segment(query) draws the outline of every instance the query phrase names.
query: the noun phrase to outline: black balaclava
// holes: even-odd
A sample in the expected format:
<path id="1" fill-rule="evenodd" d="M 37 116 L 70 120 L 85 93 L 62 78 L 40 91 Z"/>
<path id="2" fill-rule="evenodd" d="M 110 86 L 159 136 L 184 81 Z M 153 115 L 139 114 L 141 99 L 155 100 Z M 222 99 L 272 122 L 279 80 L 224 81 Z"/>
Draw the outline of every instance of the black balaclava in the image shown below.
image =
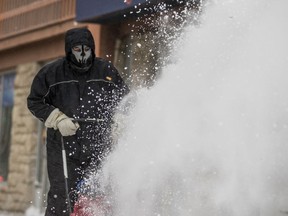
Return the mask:
<path id="1" fill-rule="evenodd" d="M 66 58 L 70 64 L 70 65 L 74 71 L 82 73 L 88 71 L 92 65 L 93 62 L 95 57 L 95 46 L 94 39 L 91 33 L 88 29 L 82 28 L 74 28 L 67 31 L 65 37 L 65 46 Z M 76 50 L 78 51 L 73 50 L 73 47 L 77 47 Z"/>

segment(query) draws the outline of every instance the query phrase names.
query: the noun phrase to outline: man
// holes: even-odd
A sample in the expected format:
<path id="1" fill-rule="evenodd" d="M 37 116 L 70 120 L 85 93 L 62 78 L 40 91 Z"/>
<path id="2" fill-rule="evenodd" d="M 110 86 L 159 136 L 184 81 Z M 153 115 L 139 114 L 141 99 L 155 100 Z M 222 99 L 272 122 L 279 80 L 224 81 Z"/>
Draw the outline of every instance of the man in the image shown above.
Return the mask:
<path id="1" fill-rule="evenodd" d="M 44 122 L 47 129 L 47 161 L 48 175 L 50 183 L 50 189 L 48 195 L 47 207 L 45 216 L 56 215 L 62 216 L 69 215 L 66 200 L 65 186 L 61 148 L 61 137 L 63 137 L 67 157 L 68 177 L 68 183 L 70 194 L 71 195 L 75 189 L 78 181 L 82 178 L 89 166 L 97 169 L 111 148 L 111 122 L 116 107 L 123 97 L 128 93 L 129 89 L 123 81 L 115 67 L 108 61 L 95 57 L 95 48 L 93 36 L 90 31 L 84 28 L 76 28 L 67 31 L 65 37 L 65 47 L 66 57 L 57 60 L 44 66 L 35 77 L 32 84 L 30 94 L 27 99 L 28 108 L 37 118 Z M 72 207 L 77 198 L 71 197 Z M 93 119 L 96 121 L 91 122 L 84 119 Z"/>

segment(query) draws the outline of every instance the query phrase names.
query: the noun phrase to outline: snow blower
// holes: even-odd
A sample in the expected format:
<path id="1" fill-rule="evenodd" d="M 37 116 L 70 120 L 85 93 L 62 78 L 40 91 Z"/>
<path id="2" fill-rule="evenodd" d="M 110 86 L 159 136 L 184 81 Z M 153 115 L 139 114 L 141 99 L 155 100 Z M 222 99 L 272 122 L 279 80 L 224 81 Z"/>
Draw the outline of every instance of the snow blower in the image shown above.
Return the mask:
<path id="1" fill-rule="evenodd" d="M 90 197 L 88 193 L 81 193 L 78 198 L 75 204 L 74 203 L 74 208 L 72 209 L 71 201 L 69 195 L 68 176 L 67 161 L 64 140 L 63 135 L 61 138 L 62 153 L 63 167 L 65 185 L 65 189 L 67 201 L 67 205 L 69 213 L 70 216 L 110 216 L 112 211 L 110 210 L 112 209 L 110 204 L 106 199 L 106 198 L 105 194 L 99 194 L 91 196 Z M 92 123 L 99 122 L 99 120 L 97 119 L 74 119 L 72 120 L 76 122 L 87 123 Z"/>

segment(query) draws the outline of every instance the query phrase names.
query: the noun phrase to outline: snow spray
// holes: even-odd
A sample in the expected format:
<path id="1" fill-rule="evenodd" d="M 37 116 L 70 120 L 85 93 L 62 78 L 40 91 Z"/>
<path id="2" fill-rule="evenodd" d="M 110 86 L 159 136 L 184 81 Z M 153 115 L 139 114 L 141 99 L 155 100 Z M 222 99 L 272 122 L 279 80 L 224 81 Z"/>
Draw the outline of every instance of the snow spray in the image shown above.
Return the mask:
<path id="1" fill-rule="evenodd" d="M 131 113 L 126 119 L 127 127 L 115 150 L 109 157 L 103 169 L 102 185 L 110 185 L 113 199 L 114 215 L 121 216 L 247 216 L 278 216 L 287 214 L 288 208 L 288 81 L 288 25 L 287 0 L 216 0 L 206 2 L 198 25 L 192 25 L 185 28 L 182 37 L 178 38 L 171 56 L 173 64 L 167 65 L 163 70 L 161 77 L 151 89 L 137 91 L 137 102 Z"/>

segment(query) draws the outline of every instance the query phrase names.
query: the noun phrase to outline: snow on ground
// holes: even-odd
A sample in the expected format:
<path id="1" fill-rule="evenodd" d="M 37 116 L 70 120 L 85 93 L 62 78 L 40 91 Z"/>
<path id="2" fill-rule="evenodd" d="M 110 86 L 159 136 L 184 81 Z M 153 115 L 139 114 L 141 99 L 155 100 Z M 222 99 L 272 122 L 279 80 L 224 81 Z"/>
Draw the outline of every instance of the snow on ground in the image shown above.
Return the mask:
<path id="1" fill-rule="evenodd" d="M 25 213 L 13 212 L 0 211 L 0 216 L 44 216 L 44 213 L 40 213 L 40 211 L 34 207 L 32 206 L 28 208 Z"/>

